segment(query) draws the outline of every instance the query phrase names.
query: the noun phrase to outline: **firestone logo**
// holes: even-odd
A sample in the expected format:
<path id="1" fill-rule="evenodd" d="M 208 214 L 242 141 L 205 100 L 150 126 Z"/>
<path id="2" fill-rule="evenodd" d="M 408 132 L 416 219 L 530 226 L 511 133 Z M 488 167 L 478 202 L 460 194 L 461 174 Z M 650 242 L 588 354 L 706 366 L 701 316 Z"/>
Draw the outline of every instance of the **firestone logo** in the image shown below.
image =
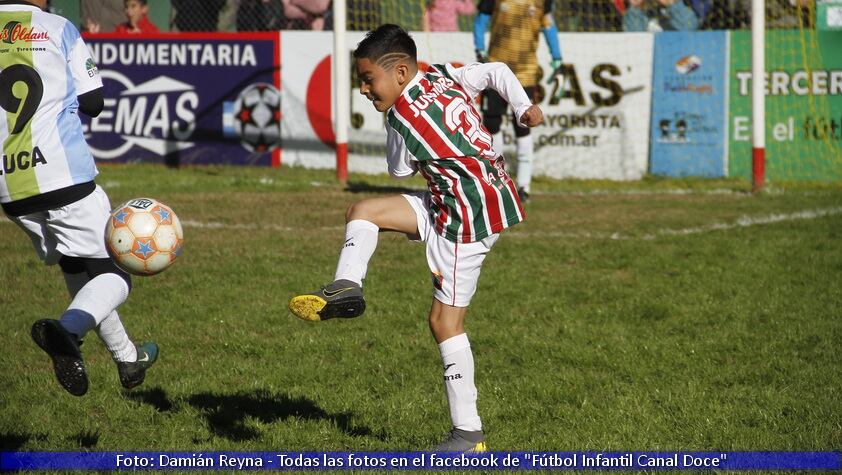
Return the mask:
<path id="1" fill-rule="evenodd" d="M 38 42 L 49 41 L 49 36 L 48 32 L 36 31 L 34 27 L 26 27 L 19 22 L 15 21 L 11 21 L 5 25 L 0 33 L 0 41 L 9 44 L 13 44 L 18 41 L 29 42 Z"/>

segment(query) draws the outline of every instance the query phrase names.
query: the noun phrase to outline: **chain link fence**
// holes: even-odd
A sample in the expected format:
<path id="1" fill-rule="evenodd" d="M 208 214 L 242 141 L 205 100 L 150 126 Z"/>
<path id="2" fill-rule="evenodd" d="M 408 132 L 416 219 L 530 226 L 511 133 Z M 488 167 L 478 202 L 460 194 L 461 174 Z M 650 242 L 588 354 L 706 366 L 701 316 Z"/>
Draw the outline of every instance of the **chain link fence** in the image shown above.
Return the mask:
<path id="1" fill-rule="evenodd" d="M 291 29 L 302 30 L 329 30 L 333 28 L 331 0 L 148 0 L 149 18 L 163 31 L 270 31 Z M 554 14 L 559 31 L 623 31 L 623 16 L 634 6 L 653 16 L 663 13 L 667 0 L 554 0 Z M 367 31 L 383 23 L 397 23 L 413 31 L 424 30 L 423 14 L 435 0 L 347 0 L 347 22 L 349 30 Z M 698 19 L 698 29 L 744 29 L 750 26 L 750 0 L 676 0 L 692 10 Z M 815 0 L 766 0 L 767 28 L 812 28 L 815 17 Z M 117 24 L 125 21 L 124 0 L 80 0 L 82 29 L 88 20 L 96 21 L 104 32 L 113 31 Z M 472 31 L 473 15 L 459 16 L 458 29 L 464 31 Z"/>

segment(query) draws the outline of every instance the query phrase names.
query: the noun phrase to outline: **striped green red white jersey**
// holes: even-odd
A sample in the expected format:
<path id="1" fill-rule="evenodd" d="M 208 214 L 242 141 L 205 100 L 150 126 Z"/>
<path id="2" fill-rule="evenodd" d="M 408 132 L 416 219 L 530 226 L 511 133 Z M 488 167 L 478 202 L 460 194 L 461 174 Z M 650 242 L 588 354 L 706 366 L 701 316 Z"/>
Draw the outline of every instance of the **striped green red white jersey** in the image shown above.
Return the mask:
<path id="1" fill-rule="evenodd" d="M 513 108 L 519 119 L 532 104 L 511 70 L 503 63 L 474 63 L 461 68 L 439 64 L 433 65 L 410 81 L 387 114 L 387 161 L 390 174 L 395 177 L 408 177 L 419 171 L 426 179 L 431 197 L 430 213 L 436 232 L 452 242 L 476 242 L 522 221 L 525 216 L 514 184 L 506 171 L 504 157 L 495 155 L 492 145 L 492 136 L 484 126 L 475 104 L 475 96 L 488 87 L 495 89 Z"/>

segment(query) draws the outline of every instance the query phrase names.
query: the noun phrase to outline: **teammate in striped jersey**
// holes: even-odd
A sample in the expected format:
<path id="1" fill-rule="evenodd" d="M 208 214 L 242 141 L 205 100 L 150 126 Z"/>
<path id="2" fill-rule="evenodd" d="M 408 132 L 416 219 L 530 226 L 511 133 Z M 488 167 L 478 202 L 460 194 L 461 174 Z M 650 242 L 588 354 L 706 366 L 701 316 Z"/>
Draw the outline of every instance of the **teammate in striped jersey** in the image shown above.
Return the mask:
<path id="1" fill-rule="evenodd" d="M 561 64 L 561 54 L 556 26 L 552 14 L 553 0 L 480 0 L 474 23 L 474 40 L 478 61 L 498 61 L 506 63 L 514 72 L 530 97 L 534 97 L 541 75 L 537 60 L 537 50 L 541 31 L 549 47 L 552 59 L 550 71 L 556 72 Z M 518 191 L 523 201 L 528 200 L 531 184 L 534 145 L 529 128 L 522 126 L 514 119 L 517 156 L 517 176 Z M 502 154 L 503 140 L 501 129 L 502 118 L 506 113 L 506 102 L 493 91 L 488 91 L 482 98 L 483 121 L 494 136 L 495 147 L 499 147 L 498 152 Z M 486 53 L 485 34 L 490 22 L 491 28 L 490 45 Z"/>
<path id="2" fill-rule="evenodd" d="M 288 306 L 297 317 L 312 321 L 360 316 L 366 308 L 361 286 L 381 231 L 395 231 L 426 244 L 426 253 L 433 283 L 433 301 L 428 321 L 444 362 L 444 379 L 453 428 L 436 451 L 485 451 L 485 439 L 477 409 L 473 356 L 464 328 L 465 312 L 476 289 L 482 263 L 502 230 L 525 219 L 515 186 L 505 170 L 504 158 L 494 152 L 491 136 L 482 123 L 473 99 L 486 87 L 497 91 L 512 107 L 519 122 L 530 128 L 544 121 L 541 109 L 532 104 L 512 71 L 504 63 L 474 63 L 458 69 L 449 64 L 437 64 L 420 73 L 417 68 L 415 42 L 398 25 L 384 25 L 366 35 L 353 54 L 362 92 L 377 110 L 386 113 L 387 147 L 387 168 L 392 177 L 401 178 L 421 173 L 427 182 L 428 192 L 364 200 L 353 204 L 346 213 L 346 233 L 333 283 L 315 292 L 294 297 Z"/>
<path id="3" fill-rule="evenodd" d="M 88 380 L 79 345 L 86 334 L 94 328 L 113 355 L 123 387 L 131 388 L 143 382 L 146 370 L 157 358 L 157 344 L 147 343 L 137 346 L 131 342 L 116 311 L 129 295 L 131 283 L 128 275 L 118 269 L 108 257 L 103 237 L 110 210 L 108 196 L 94 181 L 97 172 L 92 155 L 87 147 L 77 110 L 94 117 L 103 109 L 102 83 L 88 50 L 74 25 L 61 17 L 43 12 L 47 0 L 2 0 L 0 4 L 0 138 L 2 157 L 0 164 L 0 203 L 5 214 L 29 236 L 40 259 L 48 265 L 60 264 L 72 302 L 59 320 L 44 319 L 34 322 L 31 331 L 32 338 L 51 357 L 58 382 L 71 394 L 81 396 L 88 390 Z"/>

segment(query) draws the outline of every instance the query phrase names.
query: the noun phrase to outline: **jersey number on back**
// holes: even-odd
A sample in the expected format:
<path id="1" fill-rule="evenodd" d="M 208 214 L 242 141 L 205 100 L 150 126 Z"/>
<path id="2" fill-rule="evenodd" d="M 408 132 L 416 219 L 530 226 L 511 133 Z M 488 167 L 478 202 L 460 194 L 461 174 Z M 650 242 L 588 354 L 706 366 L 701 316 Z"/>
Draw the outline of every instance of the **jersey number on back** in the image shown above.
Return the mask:
<path id="1" fill-rule="evenodd" d="M 12 113 L 18 113 L 17 119 L 11 133 L 13 135 L 20 133 L 32 119 L 42 99 L 44 90 L 43 81 L 35 69 L 27 65 L 17 64 L 4 69 L 0 73 L 0 108 Z M 23 82 L 27 87 L 27 92 L 23 98 L 15 96 L 13 89 L 18 82 Z"/>

